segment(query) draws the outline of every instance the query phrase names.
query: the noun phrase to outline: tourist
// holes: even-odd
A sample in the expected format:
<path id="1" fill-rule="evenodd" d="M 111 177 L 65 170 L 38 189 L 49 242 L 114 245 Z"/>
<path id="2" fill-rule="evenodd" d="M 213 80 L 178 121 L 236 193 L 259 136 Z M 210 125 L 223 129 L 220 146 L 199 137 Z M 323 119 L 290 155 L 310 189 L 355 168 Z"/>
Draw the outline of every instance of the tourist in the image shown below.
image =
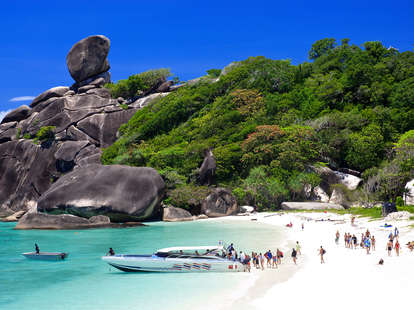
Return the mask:
<path id="1" fill-rule="evenodd" d="M 344 233 L 344 239 L 345 247 L 348 247 L 347 238 L 348 237 L 347 233 Z"/>
<path id="2" fill-rule="evenodd" d="M 115 254 L 114 250 L 110 247 L 108 252 L 107 255 L 112 256 L 116 255 Z"/>
<path id="3" fill-rule="evenodd" d="M 228 246 L 227 251 L 227 252 L 231 252 L 230 253 L 234 250 L 233 243 L 232 243 Z"/>
<path id="4" fill-rule="evenodd" d="M 389 238 L 389 242 L 390 240 L 393 245 L 394 240 L 394 236 L 392 232 L 391 232 L 388 237 Z"/>
<path id="5" fill-rule="evenodd" d="M 249 273 L 251 271 L 250 260 L 251 260 L 250 256 L 246 254 L 245 257 L 245 265 Z"/>
<path id="6" fill-rule="evenodd" d="M 40 253 L 39 248 L 36 242 L 35 244 L 35 250 L 36 254 L 39 254 Z"/>
<path id="7" fill-rule="evenodd" d="M 322 248 L 324 247 L 320 246 L 319 253 L 321 261 L 321 265 L 322 263 L 326 263 L 324 261 L 324 254 L 326 254 L 326 250 Z"/>
<path id="8" fill-rule="evenodd" d="M 264 255 L 263 257 L 262 253 L 259 254 L 260 265 L 262 270 L 264 270 Z"/>
<path id="9" fill-rule="evenodd" d="M 351 225 L 354 226 L 355 218 L 355 216 L 352 216 L 351 219 Z"/>
<path id="10" fill-rule="evenodd" d="M 370 238 L 367 237 L 365 240 L 365 243 L 364 243 L 366 250 L 367 254 L 370 254 L 371 243 Z"/>
<path id="11" fill-rule="evenodd" d="M 399 231 L 397 227 L 395 227 L 394 232 L 394 236 L 397 237 L 399 236 Z"/>
<path id="12" fill-rule="evenodd" d="M 301 255 L 301 247 L 298 241 L 296 243 L 296 251 L 298 255 Z"/>
<path id="13" fill-rule="evenodd" d="M 304 223 L 301 224 L 302 232 L 304 229 Z"/>
<path id="14" fill-rule="evenodd" d="M 269 249 L 266 256 L 267 261 L 267 265 L 268 269 L 270 267 L 271 269 L 272 265 L 272 254 L 270 250 Z"/>
<path id="15" fill-rule="evenodd" d="M 376 240 L 374 236 L 375 235 L 372 235 L 371 240 L 371 247 L 372 251 L 375 251 L 375 246 Z"/>
<path id="16" fill-rule="evenodd" d="M 239 261 L 243 263 L 245 259 L 245 254 L 241 251 L 240 250 Z"/>
<path id="17" fill-rule="evenodd" d="M 273 261 L 272 264 L 272 268 L 275 267 L 273 268 L 277 268 L 277 255 L 275 255 L 277 254 L 273 255 L 272 260 Z"/>
<path id="18" fill-rule="evenodd" d="M 396 242 L 394 247 L 395 249 L 397 257 L 398 255 L 399 257 L 400 248 L 400 244 L 398 240 L 398 239 L 397 237 Z"/>
<path id="19" fill-rule="evenodd" d="M 358 244 L 357 239 L 357 238 L 354 234 L 352 237 L 352 242 L 354 246 L 354 249 L 356 249 Z"/>
<path id="20" fill-rule="evenodd" d="M 295 248 L 292 249 L 292 254 L 291 255 L 293 260 L 296 266 L 296 264 L 297 250 L 296 252 Z"/>
<path id="21" fill-rule="evenodd" d="M 390 239 L 387 243 L 387 247 L 386 248 L 388 252 L 388 256 L 391 256 L 391 252 L 393 248 L 393 243 Z"/>
<path id="22" fill-rule="evenodd" d="M 276 252 L 277 256 L 277 261 L 279 265 L 282 263 L 281 257 L 282 259 L 283 257 L 283 252 L 281 252 L 278 248 L 277 250 L 277 254 Z"/>
<path id="23" fill-rule="evenodd" d="M 339 242 L 340 234 L 338 230 L 337 231 L 335 237 L 335 243 L 338 244 Z"/>

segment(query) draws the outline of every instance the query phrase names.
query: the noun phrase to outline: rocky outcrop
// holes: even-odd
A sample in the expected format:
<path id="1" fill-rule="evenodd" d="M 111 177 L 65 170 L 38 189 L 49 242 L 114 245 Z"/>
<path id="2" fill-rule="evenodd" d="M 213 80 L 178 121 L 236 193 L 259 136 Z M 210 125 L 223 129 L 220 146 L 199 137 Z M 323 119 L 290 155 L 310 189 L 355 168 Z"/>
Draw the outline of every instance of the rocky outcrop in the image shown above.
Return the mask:
<path id="1" fill-rule="evenodd" d="M 406 220 L 410 219 L 411 216 L 412 218 L 412 214 L 410 212 L 406 211 L 397 211 L 399 212 L 394 212 L 387 215 L 384 220 L 390 222 L 388 221 L 402 220 Z"/>
<path id="2" fill-rule="evenodd" d="M 350 190 L 355 190 L 361 184 L 363 180 L 360 178 L 354 175 L 341 172 L 338 171 L 334 171 L 334 172 L 338 179 L 338 183 L 344 185 Z"/>
<path id="3" fill-rule="evenodd" d="M 329 202 L 329 197 L 325 191 L 319 186 L 316 186 L 313 190 L 313 195 L 315 200 L 326 203 L 327 202 Z"/>
<path id="4" fill-rule="evenodd" d="M 29 213 L 22 217 L 19 221 L 15 228 L 19 230 L 39 229 L 50 230 L 73 229 L 107 228 L 131 227 L 134 226 L 141 226 L 144 224 L 137 222 L 132 222 L 123 224 L 111 223 L 107 217 L 92 218 L 88 220 L 88 219 L 68 214 L 56 215 L 47 214 L 41 213 Z"/>
<path id="5" fill-rule="evenodd" d="M 85 38 L 78 42 L 72 47 L 67 56 L 67 65 L 72 78 L 77 82 L 85 81 L 86 79 L 104 72 L 108 71 L 110 67 L 107 58 L 109 52 L 110 44 L 109 39 L 101 35 L 96 35 Z"/>
<path id="6" fill-rule="evenodd" d="M 342 210 L 345 208 L 342 206 L 337 204 L 329 203 L 308 202 L 283 202 L 280 207 L 284 210 L 326 210 L 331 209 Z"/>
<path id="7" fill-rule="evenodd" d="M 69 87 L 63 86 L 57 86 L 59 87 L 54 87 L 50 89 L 45 91 L 39 95 L 31 102 L 30 106 L 33 108 L 39 104 L 41 102 L 45 102 L 52 98 L 56 98 L 64 96 L 69 90 Z"/>
<path id="8" fill-rule="evenodd" d="M 207 184 L 209 186 L 215 182 L 216 161 L 214 156 L 211 150 L 207 150 L 203 162 L 199 170 L 199 180 L 201 185 Z"/>
<path id="9" fill-rule="evenodd" d="M 350 190 L 354 190 L 362 183 L 362 179 L 354 175 L 349 174 L 342 172 L 334 171 L 328 167 L 318 166 L 319 167 L 312 166 L 311 170 L 316 173 L 320 176 L 322 180 L 320 186 L 326 193 L 330 193 L 330 185 L 335 184 L 342 184 L 346 186 Z"/>
<path id="10" fill-rule="evenodd" d="M 17 124 L 17 122 L 13 121 L 15 122 L 11 122 L 5 123 L 0 125 L 0 143 L 4 143 L 10 141 L 18 139 L 18 129 L 16 128 Z"/>
<path id="11" fill-rule="evenodd" d="M 7 114 L 6 115 L 1 122 L 1 124 L 12 122 L 19 121 L 26 119 L 29 115 L 31 111 L 31 110 L 28 106 L 24 105 L 12 111 Z"/>
<path id="12" fill-rule="evenodd" d="M 145 167 L 132 167 L 116 165 L 109 166 L 97 165 L 89 165 L 80 169 L 76 169 L 60 178 L 39 198 L 37 207 L 40 212 L 57 213 L 68 213 L 85 217 L 97 215 L 106 215 L 114 222 L 139 221 L 153 218 L 158 215 L 160 211 L 159 206 L 164 194 L 165 186 L 163 179 L 154 169 Z"/>
<path id="13" fill-rule="evenodd" d="M 22 210 L 17 212 L 9 216 L 2 219 L 0 220 L 3 222 L 16 222 L 27 212 Z"/>
<path id="14" fill-rule="evenodd" d="M 253 213 L 254 211 L 254 207 L 252 206 L 240 206 L 240 212 L 243 213 Z"/>
<path id="15" fill-rule="evenodd" d="M 352 206 L 352 202 L 347 199 L 346 194 L 340 187 L 335 187 L 332 192 L 331 196 L 329 200 L 329 203 L 338 204 L 344 206 L 345 208 L 349 208 Z"/>
<path id="16" fill-rule="evenodd" d="M 406 191 L 405 196 L 405 203 L 408 205 L 414 205 L 414 179 L 407 183 L 405 187 Z"/>
<path id="17" fill-rule="evenodd" d="M 171 207 L 173 206 L 168 206 L 163 208 L 163 221 L 170 222 L 186 221 L 190 221 L 194 220 L 194 219 L 190 212 L 181 208 Z"/>
<path id="18" fill-rule="evenodd" d="M 129 105 L 134 108 L 142 108 L 152 103 L 157 99 L 159 99 L 169 94 L 167 93 L 155 93 L 142 98 L 139 98 Z"/>
<path id="19" fill-rule="evenodd" d="M 36 202 L 40 195 L 48 189 L 57 174 L 54 155 L 57 148 L 55 143 L 49 148 L 44 148 L 28 140 L 19 140 L 4 143 L 0 145 L 0 209 L 9 209 L 15 212 L 22 210 L 28 210 L 31 206 L 36 205 Z"/>
<path id="20" fill-rule="evenodd" d="M 92 164 L 100 164 L 101 148 L 107 147 L 115 142 L 119 127 L 130 119 L 137 110 L 168 93 L 158 93 L 142 98 L 135 106 L 124 100 L 112 99 L 109 90 L 102 86 L 110 81 L 109 65 L 107 59 L 109 48 L 109 40 L 102 36 L 93 36 L 80 41 L 73 46 L 67 57 L 68 68 L 77 83 L 69 87 L 64 86 L 54 87 L 38 95 L 30 104 L 31 108 L 23 106 L 9 113 L 0 125 L 0 217 L 8 216 L 20 210 L 26 211 L 36 206 L 38 199 L 63 175 L 72 171 L 85 169 Z M 36 144 L 33 139 L 41 128 L 48 127 L 54 128 L 54 139 L 40 145 Z M 146 208 L 139 204 L 154 192 L 160 190 L 157 183 L 154 188 L 147 191 L 139 200 L 137 210 L 143 208 L 153 216 L 152 207 Z M 136 211 L 132 218 L 147 218 Z M 167 89 L 168 83 L 161 87 L 164 80 L 159 82 L 160 90 Z M 117 202 L 111 200 L 112 207 L 116 208 Z M 86 173 L 94 174 L 94 169 Z M 136 193 L 143 193 L 139 189 Z"/>
<path id="21" fill-rule="evenodd" d="M 219 217 L 223 216 L 234 215 L 238 213 L 239 209 L 236 198 L 232 194 L 230 191 L 224 188 L 215 188 L 205 199 L 202 204 L 201 208 L 201 212 L 209 217 Z"/>

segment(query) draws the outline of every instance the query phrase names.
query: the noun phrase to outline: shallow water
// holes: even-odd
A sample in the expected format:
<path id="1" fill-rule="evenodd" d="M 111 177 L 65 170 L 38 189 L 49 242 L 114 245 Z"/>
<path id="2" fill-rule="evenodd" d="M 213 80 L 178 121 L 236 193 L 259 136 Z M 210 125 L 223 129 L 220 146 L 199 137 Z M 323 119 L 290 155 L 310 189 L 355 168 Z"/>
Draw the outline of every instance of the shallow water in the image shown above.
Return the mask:
<path id="1" fill-rule="evenodd" d="M 116 253 L 143 254 L 153 253 L 157 249 L 172 246 L 182 246 L 215 245 L 220 240 L 234 243 L 237 250 L 256 251 L 263 252 L 270 246 L 275 247 L 280 243 L 281 231 L 277 227 L 248 221 L 234 221 L 219 220 L 176 223 L 155 222 L 145 227 L 118 229 L 105 229 L 74 231 L 20 231 L 12 230 L 16 223 L 0 223 L 0 309 L 10 310 L 19 309 L 83 309 L 197 309 L 197 305 L 215 302 L 220 296 L 232 294 L 241 281 L 248 281 L 248 273 L 125 273 L 110 267 L 99 258 L 106 253 L 109 247 L 113 247 Z M 39 246 L 41 251 L 62 251 L 70 253 L 67 260 L 58 262 L 30 261 L 19 254 L 34 250 L 35 241 Z"/>

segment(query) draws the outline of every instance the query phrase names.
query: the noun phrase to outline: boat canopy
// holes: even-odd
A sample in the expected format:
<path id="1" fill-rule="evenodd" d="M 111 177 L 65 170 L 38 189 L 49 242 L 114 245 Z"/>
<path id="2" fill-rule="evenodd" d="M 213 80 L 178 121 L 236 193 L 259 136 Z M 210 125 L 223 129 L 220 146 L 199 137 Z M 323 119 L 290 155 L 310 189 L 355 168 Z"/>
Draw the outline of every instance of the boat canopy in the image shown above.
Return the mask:
<path id="1" fill-rule="evenodd" d="M 155 253 L 169 253 L 167 254 L 179 253 L 192 254 L 199 251 L 203 251 L 211 253 L 223 250 L 223 246 L 222 245 L 216 246 L 194 246 L 176 247 L 172 247 L 160 249 Z M 201 253 L 199 254 L 203 254 L 205 253 Z"/>

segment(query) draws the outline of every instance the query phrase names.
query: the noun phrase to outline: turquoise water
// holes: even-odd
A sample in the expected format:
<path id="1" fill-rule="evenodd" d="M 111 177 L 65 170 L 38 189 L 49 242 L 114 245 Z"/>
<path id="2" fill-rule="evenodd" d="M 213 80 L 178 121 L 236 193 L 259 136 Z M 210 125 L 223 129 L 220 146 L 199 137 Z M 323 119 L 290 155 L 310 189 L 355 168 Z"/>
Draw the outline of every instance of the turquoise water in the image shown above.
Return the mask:
<path id="1" fill-rule="evenodd" d="M 199 302 L 210 303 L 221 294 L 230 294 L 241 281 L 248 280 L 248 273 L 205 273 L 201 274 L 151 273 L 125 273 L 110 267 L 99 258 L 106 253 L 109 247 L 113 247 L 116 253 L 142 254 L 153 253 L 156 249 L 171 246 L 216 245 L 219 239 L 234 243 L 237 250 L 262 251 L 278 244 L 281 236 L 280 231 L 277 227 L 245 221 L 198 221 L 196 222 L 172 223 L 155 222 L 145 227 L 118 229 L 105 229 L 74 231 L 20 231 L 12 230 L 16 223 L 0 223 L 0 309 L 9 310 L 20 309 L 51 309 L 55 310 L 66 309 L 185 309 L 189 308 L 196 309 Z M 41 251 L 63 251 L 71 253 L 66 261 L 57 262 L 30 261 L 19 254 L 33 250 L 35 241 L 39 246 Z"/>

